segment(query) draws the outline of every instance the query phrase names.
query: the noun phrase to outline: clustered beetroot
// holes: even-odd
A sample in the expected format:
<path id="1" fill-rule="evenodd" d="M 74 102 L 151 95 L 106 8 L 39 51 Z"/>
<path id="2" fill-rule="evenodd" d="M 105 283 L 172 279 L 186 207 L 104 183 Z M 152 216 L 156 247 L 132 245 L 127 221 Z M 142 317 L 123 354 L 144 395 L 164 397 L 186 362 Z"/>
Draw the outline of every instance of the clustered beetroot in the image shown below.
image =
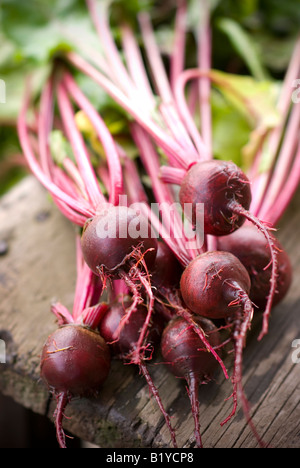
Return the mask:
<path id="1" fill-rule="evenodd" d="M 125 276 L 129 271 L 138 261 L 143 254 L 149 269 L 154 264 L 157 248 L 157 243 L 155 238 L 151 236 L 151 227 L 148 221 L 145 217 L 137 216 L 137 214 L 133 209 L 122 206 L 107 205 L 92 219 L 87 221 L 82 234 L 82 248 L 84 257 L 86 262 L 95 274 L 106 274 L 115 278 Z"/>
<path id="2" fill-rule="evenodd" d="M 175 434 L 145 363 L 150 360 L 158 340 L 163 361 L 175 376 L 186 381 L 195 425 L 196 447 L 203 447 L 200 432 L 198 386 L 209 381 L 220 364 L 228 377 L 222 358 L 222 351 L 228 341 L 234 347 L 233 392 L 233 409 L 222 425 L 234 415 L 240 397 L 246 418 L 259 442 L 263 445 L 250 418 L 248 403 L 243 391 L 242 378 L 243 350 L 256 306 L 264 310 L 261 338 L 267 333 L 271 308 L 285 297 L 291 282 L 291 266 L 287 255 L 267 225 L 251 212 L 252 195 L 251 188 L 252 180 L 233 162 L 214 159 L 212 154 L 208 84 L 213 75 L 209 73 L 209 23 L 200 31 L 199 52 L 199 69 L 187 75 L 183 72 L 185 2 L 179 2 L 175 33 L 177 49 L 171 58 L 172 84 L 168 81 L 147 13 L 140 16 L 140 25 L 146 53 L 155 84 L 150 83 L 133 33 L 128 25 L 122 30 L 125 52 L 121 59 L 118 55 L 106 16 L 99 18 L 95 0 L 88 0 L 87 4 L 98 33 L 103 52 L 108 57 L 105 75 L 74 52 L 66 53 L 67 60 L 101 86 L 132 117 L 128 128 L 139 151 L 143 169 L 151 182 L 154 197 L 159 204 L 168 206 L 164 214 L 175 199 L 160 177 L 160 158 L 154 143 L 163 151 L 169 164 L 163 171 L 166 183 L 179 184 L 178 196 L 181 208 L 175 217 L 175 227 L 155 219 L 154 225 L 162 238 L 159 242 L 153 235 L 150 221 L 126 206 L 119 206 L 118 196 L 123 194 L 124 149 L 114 142 L 102 118 L 83 94 L 69 73 L 62 70 L 60 62 L 43 93 L 38 123 L 39 134 L 32 138 L 25 120 L 28 104 L 27 97 L 18 122 L 18 129 L 23 150 L 32 170 L 51 193 L 62 212 L 73 222 L 82 228 L 81 245 L 84 261 L 102 283 L 101 287 L 113 288 L 114 281 L 121 281 L 127 291 L 111 300 L 101 321 L 95 320 L 93 307 L 86 312 L 92 323 L 98 323 L 100 332 L 74 323 L 62 326 L 49 336 L 42 352 L 41 375 L 51 392 L 57 397 L 56 426 L 60 446 L 65 447 L 65 437 L 62 427 L 62 417 L 65 406 L 73 396 L 87 396 L 97 392 L 107 377 L 110 365 L 111 352 L 125 362 L 137 365 L 144 376 L 165 418 L 173 444 L 176 448 Z M 54 92 L 56 84 L 58 93 L 58 124 L 70 141 L 76 162 L 67 158 L 61 168 L 51 159 L 47 144 L 51 124 L 54 120 Z M 107 158 L 107 165 L 101 160 L 95 171 L 89 157 L 89 148 L 76 125 L 69 95 L 85 113 L 101 143 Z M 201 116 L 201 133 L 197 133 L 179 93 L 187 76 L 205 79 L 204 87 L 200 84 L 199 103 L 190 102 L 190 109 L 199 105 Z M 204 227 L 204 246 L 191 252 L 183 240 L 175 236 L 187 220 L 198 237 L 198 220 Z M 141 181 L 127 175 L 131 199 L 144 198 Z M 81 292 L 85 301 L 90 286 L 84 282 Z M 108 200 L 102 193 L 98 178 L 109 191 Z M 229 330 L 229 339 L 223 341 L 220 328 Z M 152 93 L 154 88 L 158 89 L 160 106 Z M 40 162 L 35 158 L 36 148 L 41 149 Z M 295 62 L 291 71 L 299 69 L 299 63 Z M 167 228 L 171 228 L 171 239 L 167 239 Z M 273 185 L 268 177 L 265 189 Z M 262 200 L 256 200 L 256 205 L 263 205 Z M 208 10 L 202 16 L 209 18 Z M 286 191 L 283 200 L 289 199 Z M 222 323 L 219 330 L 216 323 Z"/>
<path id="3" fill-rule="evenodd" d="M 144 305 L 139 305 L 133 314 L 127 320 L 126 311 L 129 306 L 129 297 L 119 297 L 117 301 L 111 302 L 107 312 L 99 324 L 100 333 L 111 347 L 114 356 L 122 360 L 126 363 L 131 363 L 133 354 L 135 353 L 136 349 L 140 350 L 143 345 L 144 349 L 144 359 L 139 361 L 138 366 L 140 370 L 147 382 L 150 392 L 154 397 L 163 415 L 171 436 L 172 443 L 175 448 L 177 447 L 175 432 L 171 424 L 169 416 L 164 407 L 156 387 L 146 365 L 147 360 L 150 360 L 157 346 L 160 342 L 164 326 L 164 320 L 160 315 L 156 314 L 148 328 L 144 341 L 140 344 L 140 334 L 147 317 L 147 311 Z M 120 332 L 120 325 L 125 319 L 125 323 Z"/>

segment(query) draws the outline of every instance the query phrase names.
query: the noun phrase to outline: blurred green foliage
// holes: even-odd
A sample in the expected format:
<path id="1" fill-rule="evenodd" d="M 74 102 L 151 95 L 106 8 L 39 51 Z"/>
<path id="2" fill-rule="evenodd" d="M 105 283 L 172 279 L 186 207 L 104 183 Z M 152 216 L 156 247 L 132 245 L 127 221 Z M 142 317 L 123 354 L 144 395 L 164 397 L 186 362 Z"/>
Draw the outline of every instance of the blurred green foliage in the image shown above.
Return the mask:
<path id="1" fill-rule="evenodd" d="M 0 78 L 6 82 L 6 103 L 0 105 L 0 195 L 8 189 L 24 173 L 24 169 L 9 166 L 8 160 L 20 152 L 16 130 L 16 119 L 20 108 L 26 77 L 30 73 L 33 77 L 35 97 L 38 95 L 49 72 L 50 64 L 54 57 L 62 56 L 66 50 L 76 49 L 78 38 L 84 46 L 100 51 L 97 37 L 87 11 L 85 0 L 32 0 L 28 2 L 21 0 L 2 0 L 0 8 Z M 257 80 L 276 82 L 282 80 L 289 61 L 295 40 L 299 33 L 300 15 L 300 0 L 208 0 L 211 10 L 213 68 L 232 74 L 250 75 Z M 142 10 L 147 10 L 151 15 L 159 44 L 166 57 L 169 46 L 172 42 L 176 0 L 134 0 L 130 1 L 118 0 L 100 0 L 101 6 L 110 6 L 112 30 L 119 45 L 118 23 L 125 18 L 132 24 L 138 36 L 137 15 Z M 213 93 L 212 104 L 216 157 L 233 158 L 241 163 L 241 152 L 248 140 L 252 127 L 239 110 L 220 95 Z M 201 0 L 188 0 L 189 9 L 186 66 L 195 66 L 196 36 L 202 16 Z M 99 110 L 106 111 L 115 106 L 110 99 L 82 75 L 77 75 L 78 83 Z"/>

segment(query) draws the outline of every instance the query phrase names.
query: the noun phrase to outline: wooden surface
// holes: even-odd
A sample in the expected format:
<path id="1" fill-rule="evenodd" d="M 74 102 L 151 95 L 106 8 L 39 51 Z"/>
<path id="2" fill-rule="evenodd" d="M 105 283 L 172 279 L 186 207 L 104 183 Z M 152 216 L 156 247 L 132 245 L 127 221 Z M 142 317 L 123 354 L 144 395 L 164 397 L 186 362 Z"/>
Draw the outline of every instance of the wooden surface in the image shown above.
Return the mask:
<path id="1" fill-rule="evenodd" d="M 32 177 L 28 177 L 0 201 L 0 338 L 6 343 L 6 364 L 0 364 L 0 391 L 5 395 L 11 396 L 15 401 L 39 414 L 46 414 L 52 419 L 54 402 L 48 405 L 49 396 L 47 390 L 39 379 L 39 356 L 43 343 L 50 332 L 56 328 L 55 320 L 50 311 L 50 304 L 55 298 L 71 309 L 75 283 L 75 230 L 54 206 L 47 194 Z M 292 341 L 300 338 L 300 245 L 300 211 L 297 204 L 298 195 L 280 226 L 279 237 L 290 254 L 294 269 L 294 282 L 284 302 L 275 308 L 272 315 L 269 334 L 259 344 L 256 339 L 260 328 L 260 321 L 256 316 L 244 355 L 244 380 L 246 393 L 251 403 L 253 419 L 264 440 L 276 448 L 300 447 L 300 365 L 292 362 Z M 73 400 L 67 409 L 64 424 L 65 430 L 100 447 L 170 447 L 169 435 L 155 402 L 150 398 L 147 386 L 135 368 L 113 361 L 111 373 L 98 398 Z M 224 400 L 231 394 L 231 384 L 218 374 L 215 381 L 201 387 L 199 394 L 203 442 L 205 447 L 223 448 L 258 447 L 240 410 L 229 424 L 222 428 L 219 423 L 230 412 L 231 402 Z M 183 382 L 173 378 L 159 361 L 159 356 L 151 371 L 163 401 L 172 416 L 172 423 L 178 426 L 177 432 L 178 442 L 181 447 L 193 446 L 193 423 L 188 399 Z"/>

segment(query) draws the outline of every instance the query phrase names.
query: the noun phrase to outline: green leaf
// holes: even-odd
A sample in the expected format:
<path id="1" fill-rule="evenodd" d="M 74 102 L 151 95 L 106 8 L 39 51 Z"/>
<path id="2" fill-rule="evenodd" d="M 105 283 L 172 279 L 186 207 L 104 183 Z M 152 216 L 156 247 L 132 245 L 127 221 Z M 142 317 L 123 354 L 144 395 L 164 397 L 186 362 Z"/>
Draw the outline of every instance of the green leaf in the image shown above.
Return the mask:
<path id="1" fill-rule="evenodd" d="M 252 74 L 255 79 L 260 80 L 265 80 L 269 78 L 269 75 L 261 59 L 260 53 L 256 44 L 251 37 L 242 26 L 235 21 L 231 19 L 227 18 L 222 18 L 217 21 L 217 25 L 219 29 L 225 33 L 231 42 L 236 51 L 243 60 Z"/>
<path id="2" fill-rule="evenodd" d="M 22 103 L 24 97 L 26 77 L 30 74 L 31 75 L 32 95 L 33 98 L 37 96 L 41 90 L 46 79 L 49 73 L 49 67 L 46 65 L 33 69 L 30 67 L 25 65 L 3 74 L 0 69 L 0 77 L 5 83 L 6 93 L 5 91 L 6 96 L 5 103 L 0 103 L 0 123 L 9 123 L 14 124 L 18 116 Z"/>
<path id="3" fill-rule="evenodd" d="M 7 37 L 18 47 L 18 52 L 20 56 L 39 64 L 47 62 L 56 54 L 75 48 L 77 39 L 80 32 L 80 41 L 85 44 L 95 45 L 96 34 L 90 20 L 86 6 L 84 1 L 78 0 L 56 0 L 49 2 L 45 0 L 32 0 L 29 2 L 21 2 L 18 0 L 3 0 L 1 7 L 1 19 L 2 29 Z"/>
<path id="4" fill-rule="evenodd" d="M 253 126 L 263 126 L 267 128 L 271 128 L 277 125 L 280 120 L 280 115 L 277 109 L 276 105 L 279 93 L 280 87 L 278 82 L 266 80 L 262 81 L 256 81 L 253 77 L 249 76 L 230 74 L 215 70 L 213 70 L 210 74 L 212 80 L 215 86 L 249 119 Z"/>
<path id="5" fill-rule="evenodd" d="M 75 163 L 75 160 L 72 149 L 70 144 L 63 134 L 60 130 L 53 130 L 50 134 L 50 151 L 53 159 L 56 164 L 61 165 L 63 164 L 64 159 L 68 157 L 70 159 Z"/>
<path id="6" fill-rule="evenodd" d="M 211 98 L 212 110 L 213 140 L 213 153 L 215 158 L 234 162 L 245 170 L 242 154 L 243 148 L 248 142 L 252 128 L 247 119 L 217 91 L 213 89 Z"/>
<path id="7" fill-rule="evenodd" d="M 241 76 L 228 74 L 217 71 L 212 71 L 210 75 L 214 84 L 221 93 L 227 102 L 240 116 L 230 113 L 225 116 L 223 108 L 223 119 L 217 113 L 217 117 L 221 120 L 215 122 L 215 134 L 218 130 L 220 141 L 225 138 L 226 142 L 232 138 L 232 143 L 234 150 L 240 149 L 239 165 L 245 169 L 249 168 L 253 160 L 258 149 L 263 142 L 269 130 L 279 124 L 280 120 L 280 115 L 276 106 L 279 89 L 278 83 L 270 81 L 258 81 L 248 76 Z M 220 152 L 221 156 L 230 153 L 230 149 Z M 248 126 L 248 140 L 245 141 L 247 130 L 246 122 Z M 235 147 L 235 138 L 240 139 L 237 143 L 237 147 Z M 230 148 L 230 144 L 224 144 L 225 148 Z M 238 162 L 238 158 L 236 154 L 234 162 Z M 236 126 L 235 136 L 234 134 L 234 126 Z M 220 114 L 220 105 L 218 111 Z"/>

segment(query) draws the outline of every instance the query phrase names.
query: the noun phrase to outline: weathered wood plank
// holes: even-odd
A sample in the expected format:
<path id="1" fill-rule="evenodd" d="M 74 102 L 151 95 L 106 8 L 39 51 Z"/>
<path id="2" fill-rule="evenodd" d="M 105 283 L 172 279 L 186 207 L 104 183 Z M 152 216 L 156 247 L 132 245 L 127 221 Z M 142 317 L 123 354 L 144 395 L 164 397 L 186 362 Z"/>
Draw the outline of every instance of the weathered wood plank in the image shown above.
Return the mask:
<path id="1" fill-rule="evenodd" d="M 0 364 L 0 391 L 35 412 L 43 414 L 47 411 L 48 392 L 39 380 L 39 356 L 43 342 L 56 325 L 49 307 L 53 299 L 59 300 L 68 307 L 72 307 L 75 279 L 75 228 L 68 223 L 35 179 L 28 177 L 0 201 L 0 241 L 2 245 L 0 257 L 0 338 L 6 342 L 7 364 Z M 283 221 L 278 235 L 291 255 L 294 268 L 294 282 L 286 300 L 274 309 L 268 336 L 258 343 L 256 339 L 259 331 L 260 322 L 256 318 L 248 339 L 244 362 L 244 375 L 245 389 L 251 403 L 254 421 L 265 440 L 275 447 L 299 447 L 300 395 L 300 365 L 292 362 L 292 341 L 300 338 L 300 297 L 298 283 L 300 276 L 300 250 L 299 246 L 300 224 L 300 214 L 296 198 L 289 213 Z M 169 447 L 170 437 L 155 402 L 149 398 L 148 388 L 136 369 L 114 361 L 110 375 L 97 399 L 79 399 L 72 402 L 66 411 L 65 428 L 72 433 L 101 447 Z M 241 410 L 226 427 L 221 428 L 219 423 L 230 411 L 232 401 L 224 401 L 231 393 L 231 382 L 225 382 L 220 372 L 216 377 L 216 381 L 202 387 L 199 393 L 203 440 L 206 447 L 256 447 L 257 443 L 246 424 Z M 190 413 L 189 401 L 183 383 L 173 378 L 157 360 L 156 365 L 151 366 L 151 371 L 165 405 L 172 415 L 172 422 L 178 426 L 178 441 L 181 446 L 190 446 L 193 442 L 193 423 Z M 48 416 L 52 418 L 54 407 L 54 401 L 48 409 Z"/>

